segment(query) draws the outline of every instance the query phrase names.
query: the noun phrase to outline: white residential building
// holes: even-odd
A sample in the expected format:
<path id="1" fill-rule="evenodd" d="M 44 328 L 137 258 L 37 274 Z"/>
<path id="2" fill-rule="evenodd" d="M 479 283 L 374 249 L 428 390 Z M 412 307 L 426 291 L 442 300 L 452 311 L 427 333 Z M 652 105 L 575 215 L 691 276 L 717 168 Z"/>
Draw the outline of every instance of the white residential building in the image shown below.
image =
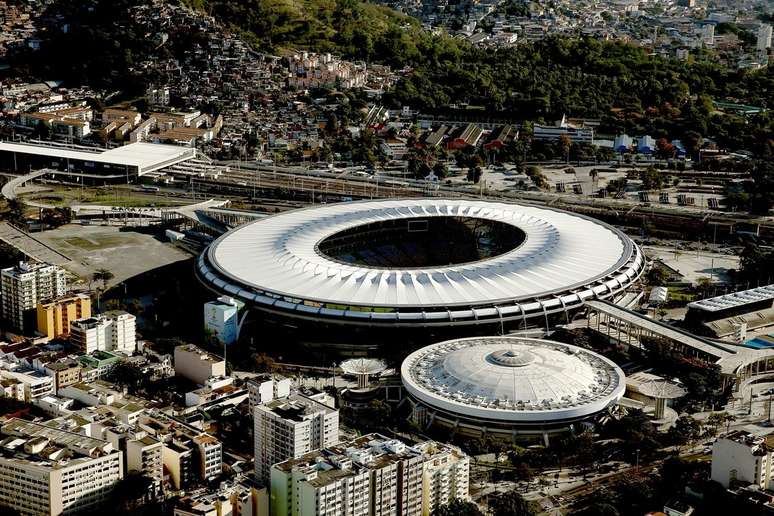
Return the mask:
<path id="1" fill-rule="evenodd" d="M 128 472 L 141 473 L 159 483 L 163 481 L 163 462 L 162 458 L 163 444 L 159 441 L 149 436 L 144 437 L 127 441 L 126 446 L 126 467 Z"/>
<path id="2" fill-rule="evenodd" d="M 200 460 L 200 475 L 203 480 L 211 480 L 216 478 L 222 473 L 222 444 L 215 438 L 206 434 L 202 434 L 193 438 L 192 442 L 197 446 Z"/>
<path id="3" fill-rule="evenodd" d="M 0 270 L 2 297 L 2 312 L 3 320 L 14 328 L 28 333 L 35 329 L 35 310 L 38 302 L 64 295 L 66 291 L 65 271 L 58 266 L 42 263 L 33 264 L 21 261 L 17 266 Z"/>
<path id="4" fill-rule="evenodd" d="M 250 414 L 253 414 L 254 407 L 258 405 L 267 403 L 275 399 L 289 397 L 291 386 L 291 379 L 273 375 L 266 375 L 249 379 L 246 383 L 249 394 L 249 408 Z"/>
<path id="5" fill-rule="evenodd" d="M 115 485 L 123 476 L 122 454 L 113 449 L 111 443 L 79 434 L 60 430 L 41 424 L 13 418 L 0 428 L 4 439 L 0 443 L 0 505 L 14 509 L 24 516 L 50 515 L 54 516 L 79 514 L 100 509 L 109 498 Z"/>
<path id="6" fill-rule="evenodd" d="M 30 402 L 34 400 L 54 393 L 54 379 L 43 372 L 28 368 L 19 368 L 14 370 L 4 370 L 0 371 L 0 378 L 11 381 L 9 383 L 17 382 L 21 385 L 21 392 L 23 392 L 23 401 Z M 18 397 L 18 389 L 17 389 L 12 397 Z"/>
<path id="7" fill-rule="evenodd" d="M 80 347 L 83 352 L 88 354 L 97 351 L 117 351 L 123 353 L 130 354 L 136 351 L 136 317 L 124 311 L 112 311 L 92 317 L 71 322 L 70 338 L 73 343 Z"/>
<path id="8" fill-rule="evenodd" d="M 370 434 L 334 446 L 311 452 L 300 457 L 276 464 L 271 469 L 271 516 L 329 516 L 367 514 L 376 516 L 398 514 L 409 516 L 428 516 L 439 506 L 447 503 L 454 498 L 469 499 L 469 458 L 456 447 L 429 441 L 416 446 L 409 446 L 401 441 L 376 434 Z"/>
<path id="9" fill-rule="evenodd" d="M 761 24 L 758 29 L 757 34 L 757 44 L 756 46 L 757 50 L 764 51 L 772 47 L 772 26 L 767 24 Z"/>
<path id="10" fill-rule="evenodd" d="M 748 432 L 739 430 L 717 439 L 713 446 L 712 451 L 711 479 L 718 482 L 726 488 L 734 481 L 752 484 L 764 489 L 772 489 L 772 451 L 774 451 L 774 436 L 757 436 Z"/>
<path id="11" fill-rule="evenodd" d="M 226 376 L 226 368 L 225 361 L 221 357 L 207 352 L 193 345 L 189 345 L 176 346 L 174 353 L 174 366 L 176 375 L 185 377 L 199 385 L 204 385 L 209 378 L 214 376 L 218 377 L 222 376 Z"/>
<path id="12" fill-rule="evenodd" d="M 290 459 L 300 456 L 313 450 L 333 445 L 339 441 L 339 418 L 338 411 L 317 401 L 297 393 L 293 393 L 288 397 L 274 400 L 268 403 L 254 406 L 254 415 L 255 469 L 257 478 L 264 481 L 269 481 L 272 465 Z"/>

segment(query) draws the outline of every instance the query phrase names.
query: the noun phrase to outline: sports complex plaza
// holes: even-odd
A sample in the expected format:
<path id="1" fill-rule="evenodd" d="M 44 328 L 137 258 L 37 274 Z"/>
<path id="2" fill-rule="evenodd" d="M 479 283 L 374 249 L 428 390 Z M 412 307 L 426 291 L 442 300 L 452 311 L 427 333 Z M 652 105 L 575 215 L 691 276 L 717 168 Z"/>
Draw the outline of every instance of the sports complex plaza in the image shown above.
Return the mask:
<path id="1" fill-rule="evenodd" d="M 640 278 L 646 261 L 639 247 L 619 229 L 583 216 L 548 208 L 491 201 L 425 198 L 352 202 L 301 209 L 272 216 L 236 228 L 217 239 L 199 258 L 195 270 L 204 284 L 218 292 L 225 293 L 265 313 L 286 319 L 337 327 L 347 326 L 387 328 L 453 328 L 462 335 L 465 327 L 489 327 L 489 333 L 506 328 L 550 327 L 554 321 L 566 323 L 587 299 L 606 299 L 618 295 Z"/>

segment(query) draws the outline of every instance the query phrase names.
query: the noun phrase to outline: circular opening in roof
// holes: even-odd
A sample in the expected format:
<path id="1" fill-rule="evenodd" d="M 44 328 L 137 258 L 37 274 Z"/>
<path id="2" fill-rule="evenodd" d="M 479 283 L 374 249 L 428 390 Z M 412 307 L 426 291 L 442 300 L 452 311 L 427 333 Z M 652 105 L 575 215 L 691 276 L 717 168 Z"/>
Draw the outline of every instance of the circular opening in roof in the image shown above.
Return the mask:
<path id="1" fill-rule="evenodd" d="M 487 356 L 487 360 L 497 365 L 508 367 L 522 367 L 531 364 L 535 359 L 535 355 L 527 351 L 519 351 L 512 349 L 505 350 L 500 350 L 492 352 Z"/>
<path id="2" fill-rule="evenodd" d="M 463 264 L 496 257 L 519 247 L 527 237 L 523 230 L 508 223 L 472 217 L 436 216 L 392 219 L 359 225 L 334 234 L 317 243 L 317 251 L 324 256 L 335 261 L 366 267 L 393 268 L 399 269 L 436 267 Z"/>

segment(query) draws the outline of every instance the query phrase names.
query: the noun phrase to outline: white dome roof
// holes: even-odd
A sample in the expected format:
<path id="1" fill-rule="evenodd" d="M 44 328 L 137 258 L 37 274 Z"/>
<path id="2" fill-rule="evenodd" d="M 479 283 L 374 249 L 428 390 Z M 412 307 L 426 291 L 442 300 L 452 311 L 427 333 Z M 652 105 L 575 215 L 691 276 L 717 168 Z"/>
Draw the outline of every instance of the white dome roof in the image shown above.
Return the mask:
<path id="1" fill-rule="evenodd" d="M 623 371 L 611 361 L 593 352 L 573 346 L 546 340 L 509 337 L 483 337 L 448 341 L 423 348 L 409 355 L 403 363 L 401 372 L 404 385 L 413 396 L 430 406 L 462 415 L 516 422 L 520 420 L 532 422 L 541 420 L 552 421 L 586 416 L 603 409 L 623 396 L 625 385 Z"/>

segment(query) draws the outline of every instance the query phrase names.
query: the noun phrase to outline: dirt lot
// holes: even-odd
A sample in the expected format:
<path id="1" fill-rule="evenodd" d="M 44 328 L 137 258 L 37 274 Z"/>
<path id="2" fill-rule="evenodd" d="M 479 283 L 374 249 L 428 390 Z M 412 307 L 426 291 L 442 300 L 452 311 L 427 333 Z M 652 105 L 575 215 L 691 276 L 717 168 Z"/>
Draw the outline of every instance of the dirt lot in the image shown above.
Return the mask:
<path id="1" fill-rule="evenodd" d="M 97 269 L 106 269 L 112 272 L 115 276 L 109 284 L 117 284 L 127 279 L 147 271 L 192 257 L 178 248 L 151 235 L 130 231 L 120 231 L 118 227 L 90 225 L 70 224 L 57 229 L 35 234 L 39 239 L 72 259 L 65 267 L 75 274 L 87 281 Z"/>

